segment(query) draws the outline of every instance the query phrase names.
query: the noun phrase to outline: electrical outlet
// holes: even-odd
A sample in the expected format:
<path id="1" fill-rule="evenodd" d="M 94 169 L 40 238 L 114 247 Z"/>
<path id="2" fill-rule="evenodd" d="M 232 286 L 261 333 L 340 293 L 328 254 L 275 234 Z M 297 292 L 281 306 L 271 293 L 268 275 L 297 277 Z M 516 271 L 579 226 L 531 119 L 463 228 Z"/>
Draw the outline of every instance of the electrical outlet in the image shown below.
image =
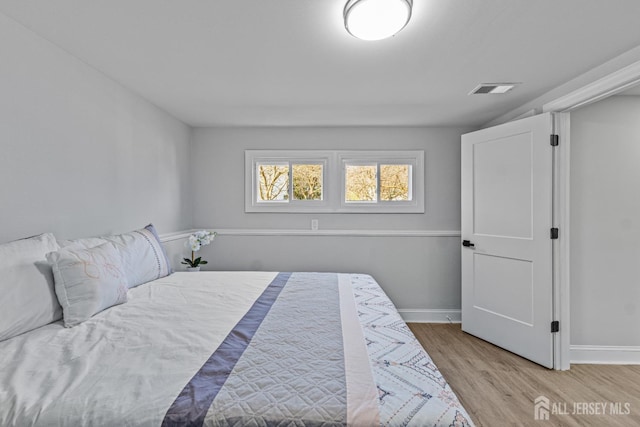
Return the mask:
<path id="1" fill-rule="evenodd" d="M 311 222 L 311 228 L 313 231 L 317 231 L 319 226 L 319 222 L 318 219 L 312 219 Z"/>

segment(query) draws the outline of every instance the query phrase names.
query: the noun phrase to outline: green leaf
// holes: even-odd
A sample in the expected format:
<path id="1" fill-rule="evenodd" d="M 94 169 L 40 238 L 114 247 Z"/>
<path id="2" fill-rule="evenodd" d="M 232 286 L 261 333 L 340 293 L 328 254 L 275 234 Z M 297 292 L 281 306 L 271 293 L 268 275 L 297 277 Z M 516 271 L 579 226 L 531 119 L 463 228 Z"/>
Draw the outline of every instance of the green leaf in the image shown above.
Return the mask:
<path id="1" fill-rule="evenodd" d="M 200 264 L 208 264 L 208 261 L 204 260 L 200 261 Z"/>

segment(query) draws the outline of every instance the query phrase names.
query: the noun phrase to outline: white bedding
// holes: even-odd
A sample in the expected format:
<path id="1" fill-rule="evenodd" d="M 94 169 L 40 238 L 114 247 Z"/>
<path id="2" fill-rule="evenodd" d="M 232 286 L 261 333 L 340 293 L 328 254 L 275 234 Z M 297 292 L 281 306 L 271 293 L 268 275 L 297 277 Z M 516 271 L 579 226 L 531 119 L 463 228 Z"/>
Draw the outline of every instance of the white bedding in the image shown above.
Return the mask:
<path id="1" fill-rule="evenodd" d="M 452 426 L 469 427 L 473 425 L 459 400 L 374 279 L 366 275 L 328 273 L 204 272 L 196 273 L 176 273 L 129 290 L 128 302 L 108 309 L 73 328 L 65 328 L 59 321 L 0 343 L 0 426 L 148 426 L 161 427 L 249 425 L 359 426 L 378 425 L 401 426 Z"/>
<path id="2" fill-rule="evenodd" d="M 167 406 L 206 360 L 277 274 L 270 272 L 216 272 L 184 273 L 180 272 L 129 290 L 129 302 L 111 308 L 72 328 L 65 328 L 60 321 L 0 343 L 0 426 L 48 425 L 53 417 L 60 426 L 70 419 L 83 420 L 88 425 L 113 425 L 114 420 L 119 420 L 119 426 L 159 426 Z M 102 398 L 97 402 L 86 397 L 97 392 Z M 46 410 L 46 421 L 39 415 Z M 97 371 L 94 366 L 109 367 Z M 207 324 L 206 329 L 197 326 Z"/>

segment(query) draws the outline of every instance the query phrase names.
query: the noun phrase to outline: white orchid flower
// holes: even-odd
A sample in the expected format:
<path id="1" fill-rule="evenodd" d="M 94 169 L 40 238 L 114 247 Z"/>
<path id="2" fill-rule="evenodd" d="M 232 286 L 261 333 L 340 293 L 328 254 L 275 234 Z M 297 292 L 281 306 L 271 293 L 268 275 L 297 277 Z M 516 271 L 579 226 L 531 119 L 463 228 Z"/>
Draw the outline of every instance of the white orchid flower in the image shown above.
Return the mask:
<path id="1" fill-rule="evenodd" d="M 199 266 L 199 264 L 207 264 L 207 261 L 202 260 L 199 256 L 196 260 L 194 253 L 200 250 L 202 246 L 209 245 L 214 239 L 217 233 L 204 230 L 199 230 L 190 235 L 185 243 L 185 247 L 191 249 L 191 259 L 187 258 L 184 258 L 182 263 L 193 267 Z"/>

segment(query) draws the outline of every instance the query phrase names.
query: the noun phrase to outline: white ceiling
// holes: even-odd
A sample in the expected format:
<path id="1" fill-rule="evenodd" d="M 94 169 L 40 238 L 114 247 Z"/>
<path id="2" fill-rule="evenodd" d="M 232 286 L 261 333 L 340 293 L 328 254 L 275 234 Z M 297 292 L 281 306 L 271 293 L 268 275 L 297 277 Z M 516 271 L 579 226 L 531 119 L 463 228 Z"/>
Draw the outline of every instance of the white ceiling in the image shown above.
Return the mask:
<path id="1" fill-rule="evenodd" d="M 478 126 L 621 54 L 640 44 L 640 0 L 414 0 L 413 16 L 407 27 L 393 38 L 376 42 L 357 41 L 344 30 L 342 19 L 343 0 L 0 0 L 0 11 L 192 126 L 276 125 L 291 126 L 374 125 Z M 524 82 L 506 95 L 466 95 L 481 82 Z"/>

